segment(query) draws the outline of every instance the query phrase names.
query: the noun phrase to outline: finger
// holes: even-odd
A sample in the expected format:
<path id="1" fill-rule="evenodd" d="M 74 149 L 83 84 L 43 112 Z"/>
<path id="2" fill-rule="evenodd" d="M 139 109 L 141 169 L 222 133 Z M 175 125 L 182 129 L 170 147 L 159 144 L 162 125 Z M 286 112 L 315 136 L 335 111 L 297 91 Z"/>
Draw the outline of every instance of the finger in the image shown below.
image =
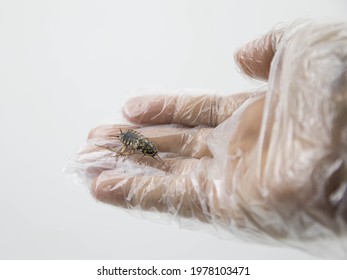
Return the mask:
<path id="1" fill-rule="evenodd" d="M 201 158 L 206 156 L 211 157 L 212 155 L 208 147 L 207 142 L 213 129 L 208 127 L 204 128 L 188 128 L 173 126 L 153 126 L 138 128 L 133 126 L 126 128 L 135 129 L 156 145 L 160 153 L 173 153 L 173 156 L 178 157 L 184 156 L 189 157 Z M 108 146 L 114 149 L 119 149 L 123 144 L 117 139 L 111 136 L 119 133 L 120 126 L 116 125 L 101 125 L 94 128 L 89 134 L 89 141 L 98 141 L 97 144 Z M 93 145 L 87 149 L 88 153 L 102 149 L 102 148 Z M 125 127 L 122 127 L 122 131 L 126 131 Z M 111 155 L 113 153 L 109 151 L 107 153 Z"/>
<path id="2" fill-rule="evenodd" d="M 98 177 L 103 174 L 102 178 L 110 177 L 127 176 L 162 176 L 170 174 L 175 175 L 184 175 L 190 173 L 199 162 L 199 159 L 189 158 L 163 158 L 164 165 L 150 157 L 143 158 L 141 162 L 138 161 L 141 155 L 133 155 L 135 156 L 124 158 L 114 158 L 109 157 L 108 160 L 102 159 L 92 162 L 79 162 L 77 168 L 80 174 L 83 174 L 88 183 L 94 180 L 94 184 Z"/>
<path id="3" fill-rule="evenodd" d="M 205 222 L 209 221 L 210 209 L 215 208 L 216 199 L 212 196 L 214 195 L 213 186 L 205 180 L 199 180 L 198 185 L 191 175 L 185 174 L 165 176 L 122 176 L 103 173 L 94 181 L 93 188 L 93 195 L 99 200 L 106 203 L 130 209 L 134 208 L 149 211 L 168 212 L 174 215 L 179 215 L 188 218 L 194 217 Z M 192 166 L 190 161 L 182 165 Z M 204 165 L 208 165 L 210 163 L 205 161 Z"/>
<path id="4" fill-rule="evenodd" d="M 189 96 L 184 94 L 167 96 L 162 95 L 144 96 L 140 96 L 129 99 L 123 106 L 123 115 L 131 122 L 137 124 L 180 124 L 188 126 L 192 126 L 205 125 L 214 127 L 230 117 L 233 113 L 241 104 L 254 95 L 254 93 L 242 93 L 224 97 L 212 95 Z"/>
<path id="5" fill-rule="evenodd" d="M 158 147 L 159 151 L 164 152 L 173 153 L 177 157 L 191 157 L 199 159 L 205 157 L 212 157 L 211 151 L 209 150 L 208 145 L 209 138 L 213 130 L 212 128 L 193 128 L 175 129 L 171 128 L 167 133 L 160 136 L 151 138 L 151 139 Z"/>
<path id="6" fill-rule="evenodd" d="M 126 130 L 131 129 L 135 130 L 140 127 L 139 126 L 129 125 L 109 124 L 102 124 L 104 125 L 99 125 L 95 127 L 90 131 L 88 136 L 88 140 L 95 140 L 99 139 L 106 140 L 115 139 L 115 135 L 118 135 L 120 132 L 120 130 Z"/>
<path id="7" fill-rule="evenodd" d="M 267 80 L 269 76 L 271 64 L 273 58 L 276 51 L 278 45 L 285 31 L 285 28 L 275 28 L 275 29 L 263 36 L 255 40 L 248 43 L 239 49 L 235 54 L 235 60 L 238 65 L 243 72 L 249 76 L 256 79 L 263 80 Z"/>

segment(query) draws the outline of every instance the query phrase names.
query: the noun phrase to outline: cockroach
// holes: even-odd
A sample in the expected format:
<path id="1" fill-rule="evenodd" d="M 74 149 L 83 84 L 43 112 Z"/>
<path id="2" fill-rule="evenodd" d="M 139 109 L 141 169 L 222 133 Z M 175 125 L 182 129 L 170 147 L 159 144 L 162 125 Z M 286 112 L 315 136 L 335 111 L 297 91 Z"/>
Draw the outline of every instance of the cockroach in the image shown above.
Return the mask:
<path id="1" fill-rule="evenodd" d="M 149 156 L 156 160 L 164 165 L 165 164 L 158 154 L 158 150 L 155 144 L 148 139 L 137 131 L 129 129 L 125 133 L 120 129 L 119 135 L 112 135 L 120 140 L 119 141 L 123 143 L 123 145 L 119 151 L 109 147 L 99 145 L 95 145 L 109 150 L 115 152 L 117 156 L 129 155 L 134 154 L 135 150 L 142 152 L 142 156 L 139 161 L 141 161 L 144 156 Z M 130 147 L 130 151 L 127 152 L 128 147 Z"/>

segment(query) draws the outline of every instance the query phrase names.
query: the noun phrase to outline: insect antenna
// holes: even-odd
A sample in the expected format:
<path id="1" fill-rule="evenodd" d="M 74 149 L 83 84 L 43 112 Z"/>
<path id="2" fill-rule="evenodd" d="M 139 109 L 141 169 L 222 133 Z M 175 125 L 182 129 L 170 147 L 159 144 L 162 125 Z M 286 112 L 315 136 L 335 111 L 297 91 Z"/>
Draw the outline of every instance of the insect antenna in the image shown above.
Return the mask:
<path id="1" fill-rule="evenodd" d="M 109 135 L 109 137 L 110 137 L 113 138 L 111 137 L 119 138 L 121 136 L 119 135 Z"/>
<path id="2" fill-rule="evenodd" d="M 120 138 L 120 136 L 123 132 L 120 127 L 120 133 L 117 135 L 112 135 L 108 136 L 111 137 Z"/>

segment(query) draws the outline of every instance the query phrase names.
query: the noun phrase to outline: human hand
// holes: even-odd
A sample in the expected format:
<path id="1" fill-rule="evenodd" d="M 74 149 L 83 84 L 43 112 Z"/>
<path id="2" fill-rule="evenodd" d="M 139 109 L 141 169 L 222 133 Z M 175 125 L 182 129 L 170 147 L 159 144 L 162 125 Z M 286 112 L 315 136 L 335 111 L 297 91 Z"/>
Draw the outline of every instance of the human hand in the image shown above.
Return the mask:
<path id="1" fill-rule="evenodd" d="M 258 94 L 252 93 L 245 93 L 224 97 L 218 97 L 214 95 L 190 96 L 186 94 L 166 96 L 161 95 L 137 97 L 129 100 L 124 107 L 124 114 L 129 121 L 140 126 L 101 125 L 91 131 L 88 138 L 91 143 L 112 144 L 114 149 L 119 150 L 122 145 L 119 141 L 115 142 L 113 135 L 118 135 L 120 130 L 135 129 L 155 143 L 165 164 L 156 161 L 149 157 L 144 157 L 139 164 L 140 153 L 129 156 L 125 158 L 112 159 L 111 166 L 96 169 L 94 164 L 89 169 L 89 176 L 92 180 L 92 191 L 97 199 L 112 204 L 128 208 L 139 208 L 143 210 L 155 210 L 189 218 L 193 217 L 205 222 L 210 222 L 206 209 L 207 205 L 202 205 L 200 198 L 203 188 L 215 188 L 209 182 L 204 182 L 208 177 L 207 171 L 217 164 L 207 143 L 215 127 L 227 119 L 243 102 Z M 109 163 L 109 157 L 116 154 L 95 146 L 82 152 L 83 156 L 95 153 L 104 158 Z M 192 185 L 192 174 L 197 174 L 198 186 Z M 212 189 L 206 189 L 206 196 L 210 190 L 216 192 Z M 226 212 L 224 219 L 228 219 Z"/>
<path id="2" fill-rule="evenodd" d="M 213 95 L 189 96 L 185 91 L 178 94 L 144 96 L 130 99 L 123 108 L 124 116 L 136 126 L 133 126 L 157 145 L 165 166 L 148 157 L 138 164 L 138 155 L 115 159 L 111 157 L 112 152 L 96 147 L 94 143 L 121 145 L 109 137 L 129 127 L 115 125 L 103 125 L 92 130 L 89 136 L 89 143 L 76 158 L 76 170 L 91 182 L 93 195 L 100 201 L 127 208 L 135 208 L 148 211 L 168 212 L 178 219 L 198 220 L 211 224 L 234 235 L 271 242 L 288 242 L 312 252 L 317 248 L 301 241 L 329 238 L 342 245 L 338 252 L 334 251 L 337 247 L 330 248 L 332 254 L 346 255 L 346 239 L 340 236 L 346 232 L 346 199 L 347 95 L 347 29 L 345 24 L 318 24 L 307 22 L 280 29 L 276 29 L 259 39 L 248 44 L 236 53 L 235 58 L 243 72 L 253 78 L 268 81 L 267 90 L 223 97 Z"/>

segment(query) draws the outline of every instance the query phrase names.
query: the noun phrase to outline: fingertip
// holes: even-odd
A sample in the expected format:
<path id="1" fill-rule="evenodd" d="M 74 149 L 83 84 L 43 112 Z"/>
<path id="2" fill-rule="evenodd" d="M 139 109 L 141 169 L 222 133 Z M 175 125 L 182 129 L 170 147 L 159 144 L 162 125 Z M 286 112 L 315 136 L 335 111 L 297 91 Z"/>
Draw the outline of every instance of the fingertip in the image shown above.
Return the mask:
<path id="1" fill-rule="evenodd" d="M 105 139 L 115 138 L 120 131 L 122 129 L 126 130 L 127 129 L 136 129 L 137 127 L 138 126 L 130 125 L 110 124 L 103 124 L 97 126 L 90 130 L 90 131 L 87 138 L 88 140 Z"/>
<path id="2" fill-rule="evenodd" d="M 145 95 L 147 96 L 141 96 L 133 97 L 127 100 L 124 104 L 122 108 L 122 112 L 124 117 L 129 121 L 133 123 L 142 124 L 160 124 L 168 121 L 168 117 L 169 117 L 168 113 L 169 111 L 167 106 L 166 97 L 164 96 L 153 95 L 151 96 Z"/>
<path id="3" fill-rule="evenodd" d="M 119 127 L 113 124 L 101 124 L 103 125 L 99 125 L 91 129 L 88 135 L 87 139 L 89 140 L 102 138 L 113 133 L 115 133 L 115 130 L 116 132 L 118 128 Z"/>
<path id="4" fill-rule="evenodd" d="M 251 42 L 238 49 L 234 56 L 236 63 L 243 73 L 252 78 L 260 80 L 267 80 L 269 76 L 271 62 L 274 55 L 274 52 L 272 48 L 270 43 L 264 38 L 262 38 Z"/>
<path id="5" fill-rule="evenodd" d="M 271 65 L 272 60 L 274 56 L 278 45 L 282 38 L 283 33 L 285 32 L 285 28 L 276 27 L 271 31 L 261 37 L 246 44 L 237 50 L 234 55 L 234 59 L 240 70 L 250 77 L 260 80 L 267 80 L 269 76 Z"/>
<path id="6" fill-rule="evenodd" d="M 126 183 L 126 179 L 122 177 L 112 177 L 112 179 L 107 179 L 103 178 L 103 175 L 101 175 L 93 181 L 92 184 L 91 193 L 95 199 L 99 201 L 117 206 L 126 207 L 127 205 L 127 194 L 129 190 Z"/>
<path id="7" fill-rule="evenodd" d="M 137 96 L 129 99 L 123 104 L 122 109 L 123 116 L 130 121 L 134 120 L 135 122 L 136 118 L 140 115 L 140 112 L 143 112 L 146 108 L 147 107 L 145 101 L 147 100 L 142 96 Z"/>

